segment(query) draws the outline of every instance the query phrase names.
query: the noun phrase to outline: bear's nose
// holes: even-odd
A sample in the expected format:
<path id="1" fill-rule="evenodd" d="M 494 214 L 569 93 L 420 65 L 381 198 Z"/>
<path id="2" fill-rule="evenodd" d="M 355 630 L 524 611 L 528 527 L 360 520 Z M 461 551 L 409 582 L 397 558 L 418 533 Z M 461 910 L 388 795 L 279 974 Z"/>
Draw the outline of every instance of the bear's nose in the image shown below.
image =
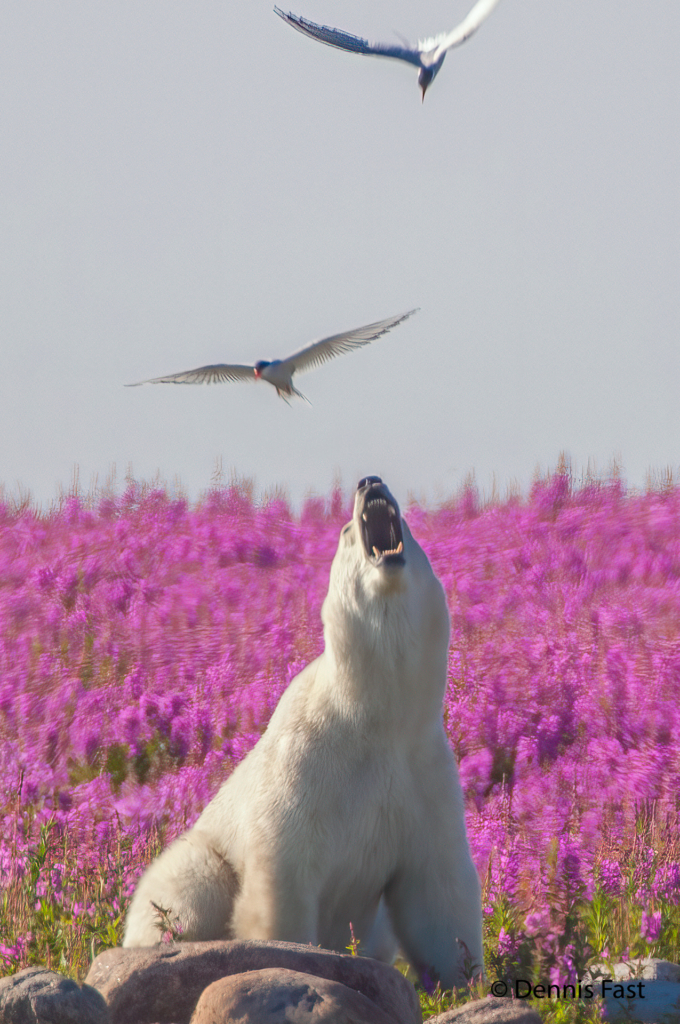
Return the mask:
<path id="1" fill-rule="evenodd" d="M 368 476 L 360 480 L 358 485 L 357 490 L 360 490 L 367 486 L 374 485 L 381 485 L 383 482 L 381 478 L 377 476 Z"/>

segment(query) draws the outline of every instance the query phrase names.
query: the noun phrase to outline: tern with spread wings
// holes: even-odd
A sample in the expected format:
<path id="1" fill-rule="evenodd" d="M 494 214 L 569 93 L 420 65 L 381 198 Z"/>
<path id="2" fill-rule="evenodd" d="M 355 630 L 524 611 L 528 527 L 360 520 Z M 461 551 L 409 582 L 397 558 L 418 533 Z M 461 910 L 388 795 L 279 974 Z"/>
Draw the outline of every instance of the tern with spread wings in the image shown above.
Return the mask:
<path id="1" fill-rule="evenodd" d="M 269 361 L 260 360 L 253 366 L 233 364 L 219 364 L 204 366 L 193 370 L 137 382 L 128 387 L 149 383 L 200 384 L 220 383 L 227 381 L 243 381 L 264 380 L 275 387 L 278 395 L 288 401 L 288 396 L 296 395 L 308 401 L 294 385 L 292 379 L 295 372 L 304 372 L 324 363 L 338 355 L 361 347 L 380 337 L 415 313 L 417 308 L 403 314 L 319 340 L 285 359 Z"/>
<path id="2" fill-rule="evenodd" d="M 287 23 L 305 35 L 331 46 L 351 52 L 369 55 L 387 57 L 405 61 L 419 68 L 418 81 L 424 102 L 425 92 L 436 76 L 442 65 L 448 50 L 463 43 L 475 32 L 496 6 L 499 0 L 478 0 L 464 20 L 450 32 L 420 41 L 414 46 L 373 43 L 339 29 L 316 24 L 304 18 L 274 7 L 274 11 Z"/>

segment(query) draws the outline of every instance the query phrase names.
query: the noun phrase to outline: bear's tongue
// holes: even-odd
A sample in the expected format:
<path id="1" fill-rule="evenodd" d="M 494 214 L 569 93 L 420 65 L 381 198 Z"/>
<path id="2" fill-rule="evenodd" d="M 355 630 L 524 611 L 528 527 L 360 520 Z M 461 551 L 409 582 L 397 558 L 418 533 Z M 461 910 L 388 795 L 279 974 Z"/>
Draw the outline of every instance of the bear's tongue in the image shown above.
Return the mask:
<path id="1" fill-rule="evenodd" d="M 403 538 L 399 513 L 384 497 L 374 497 L 367 500 L 362 513 L 362 532 L 364 544 L 367 554 L 375 560 L 402 555 L 403 549 Z"/>

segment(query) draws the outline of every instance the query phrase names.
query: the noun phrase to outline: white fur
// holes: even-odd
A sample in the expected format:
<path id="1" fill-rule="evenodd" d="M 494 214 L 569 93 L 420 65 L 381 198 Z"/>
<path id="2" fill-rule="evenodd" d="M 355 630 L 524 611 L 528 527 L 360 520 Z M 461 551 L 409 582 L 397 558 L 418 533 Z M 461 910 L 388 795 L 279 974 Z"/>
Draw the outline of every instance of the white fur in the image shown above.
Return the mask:
<path id="1" fill-rule="evenodd" d="M 288 686 L 259 742 L 231 775 L 194 825 L 153 862 L 139 883 L 127 917 L 124 946 L 149 946 L 160 940 L 157 916 L 150 901 L 167 909 L 187 940 L 227 938 L 271 939 L 310 943 L 344 952 L 350 941 L 350 921 L 364 953 L 391 962 L 399 944 L 414 967 L 449 986 L 463 983 L 464 944 L 477 971 L 483 966 L 480 885 L 469 851 L 458 771 L 442 725 L 442 703 L 446 682 L 449 620 L 443 591 L 425 555 L 402 520 L 405 566 L 375 566 L 365 553 L 360 533 L 359 495 L 353 519 L 342 531 L 322 611 L 325 651 Z"/>

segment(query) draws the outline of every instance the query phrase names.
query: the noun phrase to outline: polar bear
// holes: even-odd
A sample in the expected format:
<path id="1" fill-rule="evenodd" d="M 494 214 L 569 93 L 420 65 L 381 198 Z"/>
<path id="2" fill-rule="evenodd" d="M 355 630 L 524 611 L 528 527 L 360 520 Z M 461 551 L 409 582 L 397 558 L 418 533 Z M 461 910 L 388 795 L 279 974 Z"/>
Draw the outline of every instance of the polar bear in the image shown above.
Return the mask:
<path id="1" fill-rule="evenodd" d="M 465 983 L 466 971 L 481 972 L 483 963 L 480 882 L 469 851 L 458 771 L 443 727 L 442 704 L 446 684 L 449 620 L 443 589 L 401 515 L 396 501 L 378 476 L 359 481 L 352 520 L 342 529 L 322 608 L 325 650 L 289 684 L 258 743 L 238 765 L 191 829 L 176 840 L 152 863 L 137 886 L 127 917 L 123 946 L 150 946 L 160 940 L 158 907 L 163 907 L 186 941 L 231 938 L 294 941 L 344 952 L 351 940 L 350 922 L 362 953 L 391 963 L 399 946 L 418 973 L 440 980 L 445 988 Z"/>

